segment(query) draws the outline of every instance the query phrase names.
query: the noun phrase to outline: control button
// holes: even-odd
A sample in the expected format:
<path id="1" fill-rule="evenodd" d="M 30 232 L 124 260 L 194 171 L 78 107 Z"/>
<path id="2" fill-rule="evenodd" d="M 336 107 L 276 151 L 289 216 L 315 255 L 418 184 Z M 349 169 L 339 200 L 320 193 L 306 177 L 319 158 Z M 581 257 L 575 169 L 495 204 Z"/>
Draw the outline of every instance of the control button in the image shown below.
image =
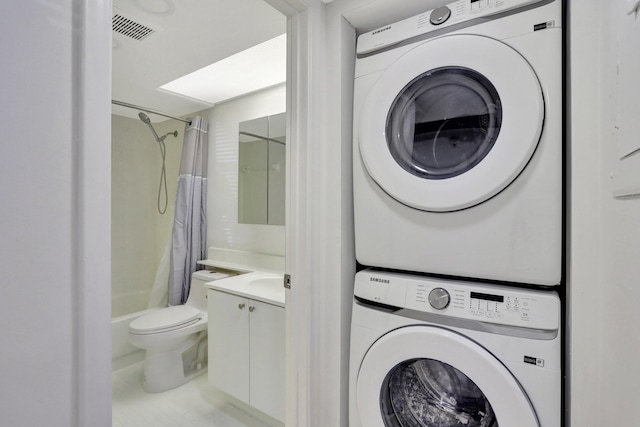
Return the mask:
<path id="1" fill-rule="evenodd" d="M 443 288 L 435 288 L 430 291 L 428 299 L 430 304 L 433 308 L 437 310 L 441 310 L 445 308 L 449 305 L 450 301 L 450 295 L 448 291 Z"/>
<path id="2" fill-rule="evenodd" d="M 433 10 L 430 16 L 430 20 L 431 24 L 435 25 L 439 25 L 447 21 L 451 14 L 451 10 L 446 6 L 444 6 Z"/>

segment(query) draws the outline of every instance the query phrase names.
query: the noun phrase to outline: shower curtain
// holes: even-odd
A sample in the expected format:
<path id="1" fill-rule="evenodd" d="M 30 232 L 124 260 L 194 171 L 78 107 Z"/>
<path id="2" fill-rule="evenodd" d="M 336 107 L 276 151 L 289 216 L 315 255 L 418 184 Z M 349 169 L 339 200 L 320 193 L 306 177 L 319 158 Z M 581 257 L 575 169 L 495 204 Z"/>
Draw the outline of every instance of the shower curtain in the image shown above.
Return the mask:
<path id="1" fill-rule="evenodd" d="M 191 118 L 191 124 L 186 126 L 180 166 L 179 178 L 174 211 L 169 281 L 168 300 L 168 305 L 180 305 L 186 302 L 189 292 L 191 276 L 196 269 L 198 260 L 206 258 L 206 206 L 208 153 L 207 140 L 208 122 L 201 117 Z"/>

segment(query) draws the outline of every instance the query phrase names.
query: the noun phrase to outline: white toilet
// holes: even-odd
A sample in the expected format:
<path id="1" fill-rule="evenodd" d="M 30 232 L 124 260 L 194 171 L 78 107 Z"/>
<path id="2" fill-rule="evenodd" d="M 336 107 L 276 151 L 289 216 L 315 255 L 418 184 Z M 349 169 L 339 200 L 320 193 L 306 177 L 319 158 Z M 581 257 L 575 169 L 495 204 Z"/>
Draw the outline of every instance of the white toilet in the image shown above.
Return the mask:
<path id="1" fill-rule="evenodd" d="M 144 369 L 143 387 L 145 391 L 155 393 L 169 390 L 183 384 L 205 371 L 207 364 L 206 352 L 207 346 L 207 307 L 204 283 L 230 276 L 224 273 L 202 270 L 193 273 L 189 295 L 185 304 L 163 308 L 137 318 L 129 326 L 129 339 L 133 345 L 146 350 Z"/>

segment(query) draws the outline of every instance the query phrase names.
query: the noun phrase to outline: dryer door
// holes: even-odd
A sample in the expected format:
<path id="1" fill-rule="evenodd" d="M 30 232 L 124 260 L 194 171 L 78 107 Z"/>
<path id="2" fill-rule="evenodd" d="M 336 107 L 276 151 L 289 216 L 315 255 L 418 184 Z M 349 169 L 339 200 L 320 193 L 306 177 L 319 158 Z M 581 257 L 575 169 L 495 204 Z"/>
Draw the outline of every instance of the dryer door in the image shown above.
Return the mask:
<path id="1" fill-rule="evenodd" d="M 531 403 L 517 381 L 504 365 L 486 350 L 475 342 L 455 332 L 439 327 L 419 325 L 401 328 L 388 333 L 373 344 L 364 357 L 358 373 L 356 389 L 357 409 L 363 426 L 376 427 L 464 426 L 469 427 L 540 427 Z"/>
<path id="2" fill-rule="evenodd" d="M 501 42 L 484 36 L 452 35 L 428 41 L 414 48 L 396 60 L 382 74 L 365 100 L 359 125 L 359 146 L 362 159 L 370 176 L 388 194 L 403 204 L 426 211 L 443 212 L 461 210 L 484 202 L 506 188 L 523 170 L 533 155 L 540 139 L 544 118 L 544 103 L 542 90 L 536 75 L 526 60 L 516 50 Z"/>

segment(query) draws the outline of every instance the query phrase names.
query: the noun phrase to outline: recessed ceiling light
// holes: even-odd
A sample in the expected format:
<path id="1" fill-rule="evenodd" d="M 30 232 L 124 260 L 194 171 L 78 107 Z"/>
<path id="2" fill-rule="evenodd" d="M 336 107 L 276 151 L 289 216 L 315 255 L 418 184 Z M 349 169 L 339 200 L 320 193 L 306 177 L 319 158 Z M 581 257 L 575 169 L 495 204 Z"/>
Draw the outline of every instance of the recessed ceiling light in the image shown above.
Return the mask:
<path id="1" fill-rule="evenodd" d="M 286 82 L 286 33 L 275 38 L 238 53 L 179 78 L 160 87 L 161 90 L 170 92 L 209 103 L 214 104 Z"/>
<path id="2" fill-rule="evenodd" d="M 175 5 L 172 0 L 133 0 L 133 2 L 137 7 L 146 12 L 155 15 L 170 15 L 174 13 L 176 9 Z"/>

